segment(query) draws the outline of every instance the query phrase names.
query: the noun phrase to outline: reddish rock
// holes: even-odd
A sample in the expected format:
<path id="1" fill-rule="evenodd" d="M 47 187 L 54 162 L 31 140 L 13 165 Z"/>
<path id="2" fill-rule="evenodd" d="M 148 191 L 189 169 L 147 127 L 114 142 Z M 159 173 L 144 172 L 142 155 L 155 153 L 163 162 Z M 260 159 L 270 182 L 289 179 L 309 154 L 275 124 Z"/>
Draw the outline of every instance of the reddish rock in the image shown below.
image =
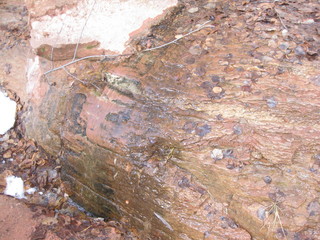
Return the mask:
<path id="1" fill-rule="evenodd" d="M 184 29 L 183 34 L 193 30 L 212 16 L 214 28 L 207 28 L 193 33 L 174 44 L 152 51 L 135 54 L 126 59 L 107 59 L 103 62 L 85 61 L 72 64 L 74 77 L 60 70 L 47 74 L 44 82 L 39 76 L 51 68 L 50 63 L 42 58 L 39 62 L 40 70 L 34 79 L 33 97 L 26 115 L 26 127 L 29 135 L 36 139 L 49 154 L 59 155 L 63 164 L 62 175 L 71 196 L 78 202 L 97 215 L 120 219 L 139 229 L 141 238 L 167 239 L 282 239 L 286 234 L 288 239 L 316 238 L 320 234 L 318 196 L 320 140 L 318 71 L 319 57 L 316 51 L 297 56 L 295 49 L 303 41 L 311 49 L 318 49 L 316 28 L 310 24 L 289 28 L 290 39 L 283 34 L 283 26 L 294 26 L 298 17 L 314 17 L 319 8 L 311 2 L 311 8 L 300 8 L 304 2 L 281 5 L 274 3 L 219 1 L 210 9 L 206 1 L 197 1 L 196 6 L 188 1 L 181 1 L 184 6 L 153 27 L 148 37 L 136 40 L 133 48 L 140 49 L 170 40 Z M 197 7 L 192 20 L 186 9 Z M 214 149 L 219 149 L 219 156 L 212 153 Z"/>

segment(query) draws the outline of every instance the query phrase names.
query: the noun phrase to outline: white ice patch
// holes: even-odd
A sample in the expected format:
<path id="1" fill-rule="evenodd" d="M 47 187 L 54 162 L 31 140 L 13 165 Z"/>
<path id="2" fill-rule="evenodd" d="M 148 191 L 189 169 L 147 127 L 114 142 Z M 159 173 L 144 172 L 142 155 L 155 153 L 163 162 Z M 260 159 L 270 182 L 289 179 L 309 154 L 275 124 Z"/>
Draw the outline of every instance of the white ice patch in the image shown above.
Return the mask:
<path id="1" fill-rule="evenodd" d="M 0 90 L 0 135 L 2 135 L 4 134 L 10 129 L 14 126 L 16 115 L 16 102 L 7 97 L 5 93 Z"/>
<path id="2" fill-rule="evenodd" d="M 6 188 L 4 192 L 4 194 L 20 199 L 25 198 L 24 193 L 24 185 L 23 180 L 19 177 L 12 176 L 8 176 L 6 179 L 6 184 L 7 182 Z"/>

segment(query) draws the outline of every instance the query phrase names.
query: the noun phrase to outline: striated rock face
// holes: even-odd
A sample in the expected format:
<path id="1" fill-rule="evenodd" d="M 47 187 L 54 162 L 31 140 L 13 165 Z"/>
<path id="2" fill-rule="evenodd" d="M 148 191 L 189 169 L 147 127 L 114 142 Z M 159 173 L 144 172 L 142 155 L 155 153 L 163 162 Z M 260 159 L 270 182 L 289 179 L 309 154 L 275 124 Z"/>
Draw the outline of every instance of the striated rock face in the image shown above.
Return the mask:
<path id="1" fill-rule="evenodd" d="M 149 35 L 135 40 L 131 45 L 137 51 L 129 57 L 102 61 L 81 61 L 67 67 L 68 74 L 62 70 L 51 72 L 41 79 L 37 73 L 39 68 L 29 73 L 29 83 L 34 78 L 32 97 L 26 116 L 26 126 L 28 133 L 53 155 L 59 155 L 63 165 L 63 177 L 71 195 L 78 202 L 97 215 L 120 219 L 138 229 L 142 239 L 314 239 L 320 235 L 319 220 L 320 141 L 319 34 L 319 23 L 311 20 L 319 13 L 319 3 L 309 0 L 307 8 L 304 1 L 292 1 L 286 5 L 245 1 L 181 1 L 179 5 L 158 24 L 152 27 Z M 214 15 L 215 20 L 210 22 L 214 27 L 205 28 L 181 39 L 177 43 L 151 51 L 140 52 L 142 49 L 158 46 L 198 28 Z M 30 66 L 38 65 L 43 72 L 51 69 L 51 63 L 43 58 L 36 58 Z M 71 58 L 69 50 L 65 56 L 61 50 L 60 60 Z M 56 67 L 66 62 L 56 62 Z"/>

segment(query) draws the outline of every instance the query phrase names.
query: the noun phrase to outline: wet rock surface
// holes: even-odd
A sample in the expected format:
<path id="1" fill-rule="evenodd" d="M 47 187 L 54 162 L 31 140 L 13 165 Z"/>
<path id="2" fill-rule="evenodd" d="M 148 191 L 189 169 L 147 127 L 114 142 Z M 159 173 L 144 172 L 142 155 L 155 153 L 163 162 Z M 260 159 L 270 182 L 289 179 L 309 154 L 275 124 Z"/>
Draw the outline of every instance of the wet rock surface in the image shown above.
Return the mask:
<path id="1" fill-rule="evenodd" d="M 152 27 L 149 35 L 133 41 L 131 46 L 137 51 L 129 57 L 96 61 L 83 61 L 67 66 L 69 74 L 62 70 L 52 72 L 38 80 L 39 86 L 45 86 L 31 100 L 26 116 L 26 131 L 49 153 L 59 157 L 62 164 L 61 176 L 71 197 L 94 214 L 120 220 L 137 228 L 141 239 L 314 239 L 320 235 L 319 220 L 319 162 L 320 147 L 318 143 L 320 134 L 319 117 L 319 3 L 314 1 L 181 1 L 179 5 L 160 23 Z M 201 27 L 205 23 L 212 26 L 196 31 L 173 44 L 151 51 L 143 50 L 161 45 Z M 52 69 L 51 63 L 43 58 L 39 61 L 43 72 Z M 57 67 L 67 62 L 56 62 Z"/>

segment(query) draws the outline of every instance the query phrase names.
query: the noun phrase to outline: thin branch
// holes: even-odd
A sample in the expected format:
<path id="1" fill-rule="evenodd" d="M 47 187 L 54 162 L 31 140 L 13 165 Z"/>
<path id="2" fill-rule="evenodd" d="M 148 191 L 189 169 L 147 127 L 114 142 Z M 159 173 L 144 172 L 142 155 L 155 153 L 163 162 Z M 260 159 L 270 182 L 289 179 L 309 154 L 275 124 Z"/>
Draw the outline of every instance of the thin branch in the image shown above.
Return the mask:
<path id="1" fill-rule="evenodd" d="M 54 63 L 53 59 L 54 47 L 52 46 L 51 50 L 51 54 L 50 59 L 52 63 L 51 66 L 52 70 L 54 67 Z M 57 36 L 56 40 L 58 40 L 60 34 L 64 26 L 64 22 L 61 26 L 60 30 Z"/>
<path id="2" fill-rule="evenodd" d="M 276 8 L 274 8 L 276 13 L 277 13 L 278 19 L 279 17 L 280 22 L 285 29 L 288 30 L 288 29 L 284 23 L 279 13 Z"/>
<path id="3" fill-rule="evenodd" d="M 135 53 L 130 53 L 132 54 L 125 54 L 105 55 L 96 55 L 88 56 L 78 59 L 75 60 L 75 59 L 61 66 L 50 70 L 44 73 L 45 75 L 58 70 L 65 68 L 65 67 L 80 61 L 93 58 L 104 58 L 102 59 L 115 57 L 130 56 L 134 54 Z M 139 53 L 146 52 L 162 48 L 174 43 L 175 43 L 183 38 L 192 34 L 205 28 L 214 28 L 214 26 L 212 25 L 207 25 L 208 23 L 212 21 L 213 20 L 209 20 L 201 25 L 197 29 L 193 30 L 182 36 L 174 40 L 159 46 L 151 48 L 146 49 L 136 53 L 136 54 Z"/>
<path id="4" fill-rule="evenodd" d="M 162 48 L 172 44 L 175 43 L 183 38 L 192 34 L 205 28 L 214 28 L 214 26 L 212 25 L 205 25 L 210 22 L 212 22 L 210 21 L 212 20 L 208 21 L 203 24 L 198 28 L 194 30 L 187 33 L 188 34 L 183 35 L 180 37 L 172 41 L 166 43 L 162 45 L 151 48 L 146 49 L 141 51 L 141 52 L 145 52 L 154 50 Z"/>
<path id="5" fill-rule="evenodd" d="M 76 46 L 74 53 L 74 55 L 72 61 L 74 61 L 76 57 L 77 52 L 79 44 L 81 40 L 83 32 L 89 19 L 92 12 L 96 3 L 96 0 L 95 0 L 89 13 L 87 18 L 86 19 L 85 24 L 84 24 L 81 32 L 77 43 Z"/>
<path id="6" fill-rule="evenodd" d="M 96 55 L 88 56 L 78 59 L 74 60 L 63 65 L 56 68 L 50 70 L 44 73 L 45 75 L 50 73 L 64 68 L 65 67 L 80 61 L 93 58 L 98 58 L 115 57 L 125 56 L 129 56 L 132 54 L 118 54 L 114 55 Z"/>
<path id="7" fill-rule="evenodd" d="M 84 84 L 85 85 L 89 84 L 87 83 L 89 82 L 86 82 L 78 78 L 74 75 L 69 72 L 64 66 L 63 69 L 69 76 L 70 76 L 76 80 Z M 100 90 L 100 88 L 94 84 L 92 83 L 88 83 L 95 87 L 99 90 Z"/>
<path id="8" fill-rule="evenodd" d="M 288 29 L 284 23 L 283 20 L 280 15 L 277 9 L 276 8 L 276 1 L 278 0 L 274 0 L 273 2 L 274 6 L 274 9 L 280 21 L 280 22 L 285 29 L 288 30 Z"/>

